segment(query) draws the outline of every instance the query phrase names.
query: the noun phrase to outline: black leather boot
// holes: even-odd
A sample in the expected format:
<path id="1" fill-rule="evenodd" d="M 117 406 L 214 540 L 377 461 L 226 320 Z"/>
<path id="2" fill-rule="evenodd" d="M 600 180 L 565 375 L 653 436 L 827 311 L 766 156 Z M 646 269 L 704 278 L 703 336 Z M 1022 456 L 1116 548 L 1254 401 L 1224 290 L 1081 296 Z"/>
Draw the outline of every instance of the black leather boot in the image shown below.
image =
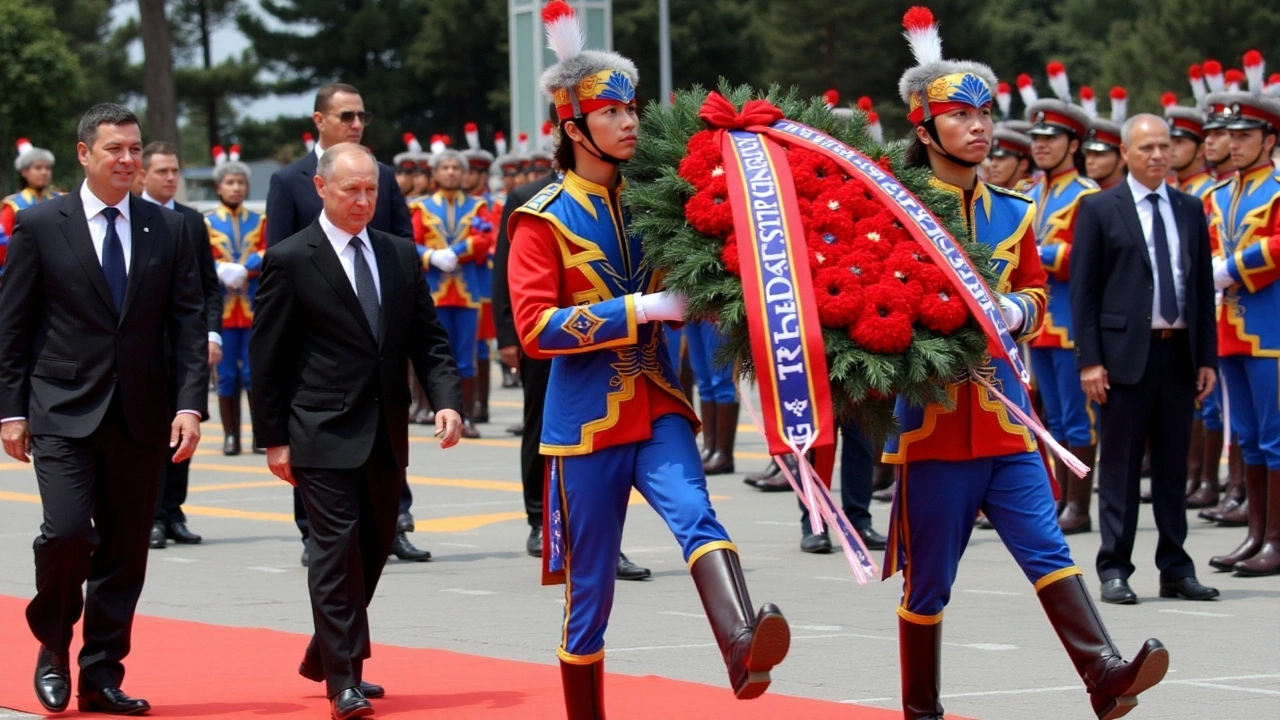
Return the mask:
<path id="1" fill-rule="evenodd" d="M 235 456 L 241 453 L 239 420 L 238 415 L 238 397 L 232 397 L 226 398 L 218 397 L 221 421 L 224 432 L 223 454 L 229 456 Z"/>
<path id="2" fill-rule="evenodd" d="M 487 424 L 490 420 L 489 410 L 491 361 L 487 360 L 476 360 L 477 373 L 476 378 L 476 394 L 474 406 L 471 412 L 473 422 L 477 424 Z"/>
<path id="3" fill-rule="evenodd" d="M 714 402 L 701 401 L 699 408 L 699 415 L 702 426 L 701 430 L 703 443 L 700 454 L 704 466 L 716 450 L 718 416 L 716 410 L 717 406 Z"/>
<path id="4" fill-rule="evenodd" d="M 1063 468 L 1062 476 L 1066 482 L 1063 492 L 1066 499 L 1066 504 L 1059 517 L 1058 523 L 1064 535 L 1089 532 L 1092 528 L 1090 509 L 1093 492 L 1094 473 L 1097 445 L 1071 448 L 1070 452 L 1091 468 L 1084 477 L 1077 477 L 1065 467 L 1065 463 L 1061 464 Z"/>
<path id="5" fill-rule="evenodd" d="M 563 691 L 565 700 L 567 720 L 605 720 L 603 677 L 603 660 L 583 665 L 568 663 L 562 660 L 560 664 Z"/>
<path id="6" fill-rule="evenodd" d="M 691 566 L 691 573 L 727 668 L 731 685 L 736 697 L 741 700 L 756 698 L 766 691 L 771 681 L 770 670 L 786 658 L 790 642 L 790 629 L 778 607 L 765 603 L 756 614 L 753 610 L 737 553 L 727 548 L 713 550 L 699 557 Z"/>
<path id="7" fill-rule="evenodd" d="M 1218 570 L 1231 571 L 1236 564 L 1252 558 L 1262 548 L 1266 522 L 1266 504 L 1263 500 L 1267 497 L 1267 468 L 1263 465 L 1246 465 L 1244 473 L 1248 496 L 1252 499 L 1259 498 L 1258 502 L 1251 502 L 1243 506 L 1248 516 L 1246 539 L 1233 551 L 1225 555 L 1215 556 L 1209 560 L 1209 564 Z"/>
<path id="8" fill-rule="evenodd" d="M 480 433 L 475 427 L 471 418 L 470 414 L 473 410 L 475 399 L 475 378 L 463 378 L 461 382 L 463 409 L 462 413 L 463 423 L 461 437 L 469 439 L 476 439 L 481 437 Z"/>
<path id="9" fill-rule="evenodd" d="M 704 463 L 703 468 L 706 475 L 730 474 L 734 473 L 734 451 L 740 406 L 736 403 L 716 404 L 715 451 Z"/>
<path id="10" fill-rule="evenodd" d="M 903 710 L 904 720 L 942 720 L 944 711 L 940 703 L 940 680 L 941 622 L 926 625 L 909 621 L 899 616 L 899 645 Z"/>
<path id="11" fill-rule="evenodd" d="M 1160 682 L 1168 669 L 1169 653 L 1158 640 L 1148 639 L 1132 661 L 1125 661 L 1111 639 L 1084 584 L 1082 577 L 1077 574 L 1053 582 L 1038 591 L 1038 598 L 1089 693 L 1093 709 L 1099 720 L 1112 720 L 1124 716 L 1138 704 L 1137 696 Z"/>

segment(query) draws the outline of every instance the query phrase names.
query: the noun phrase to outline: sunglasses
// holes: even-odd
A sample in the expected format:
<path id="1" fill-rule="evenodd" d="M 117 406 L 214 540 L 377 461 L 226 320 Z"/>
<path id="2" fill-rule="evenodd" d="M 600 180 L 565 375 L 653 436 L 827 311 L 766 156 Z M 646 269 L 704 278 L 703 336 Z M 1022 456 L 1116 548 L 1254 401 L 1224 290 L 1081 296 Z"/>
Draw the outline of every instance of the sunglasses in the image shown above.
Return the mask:
<path id="1" fill-rule="evenodd" d="M 339 113 L 332 113 L 333 116 L 336 116 L 343 125 L 352 125 L 358 118 L 363 125 L 369 125 L 373 117 L 373 113 L 368 111 L 344 111 Z"/>

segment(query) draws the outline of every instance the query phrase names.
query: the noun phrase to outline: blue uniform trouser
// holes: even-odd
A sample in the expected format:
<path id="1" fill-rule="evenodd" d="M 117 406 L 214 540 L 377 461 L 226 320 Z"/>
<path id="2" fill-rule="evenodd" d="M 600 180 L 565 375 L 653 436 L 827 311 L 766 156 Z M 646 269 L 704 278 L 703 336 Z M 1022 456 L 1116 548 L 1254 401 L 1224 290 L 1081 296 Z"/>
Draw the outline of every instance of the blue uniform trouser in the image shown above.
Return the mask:
<path id="1" fill-rule="evenodd" d="M 1241 450 L 1245 465 L 1259 466 L 1266 465 L 1270 471 L 1280 471 L 1280 359 L 1234 355 L 1219 358 L 1219 363 L 1227 388 L 1232 434 Z"/>
<path id="2" fill-rule="evenodd" d="M 479 310 L 475 308 L 459 307 L 436 307 L 436 313 L 448 337 L 450 345 L 461 379 L 474 378 L 476 372 L 475 365 L 476 360 Z"/>
<path id="3" fill-rule="evenodd" d="M 224 398 L 234 397 L 238 387 L 247 391 L 250 383 L 249 344 L 250 328 L 233 328 L 221 330 L 223 356 L 217 367 L 218 376 L 217 395 Z"/>
<path id="4" fill-rule="evenodd" d="M 901 467 L 887 565 L 895 558 L 904 571 L 904 588 L 898 615 L 917 624 L 932 624 L 940 621 L 979 510 L 988 518 L 1036 591 L 1062 578 L 1079 573 L 1058 525 L 1055 504 L 1043 461 L 1038 453 L 1029 452 L 963 461 L 922 461 L 909 463 Z"/>
<path id="5" fill-rule="evenodd" d="M 1224 430 L 1222 383 L 1216 383 L 1210 394 L 1201 402 L 1200 411 L 1200 419 L 1204 422 L 1205 429 L 1213 431 L 1220 431 Z"/>
<path id="6" fill-rule="evenodd" d="M 568 663 L 589 664 L 604 656 L 604 636 L 612 606 L 622 532 L 631 491 L 633 486 L 669 526 L 690 565 L 705 553 L 718 549 L 734 549 L 725 530 L 716 519 L 708 494 L 699 452 L 689 420 L 679 415 L 665 415 L 654 421 L 650 440 L 605 448 L 586 455 L 551 458 L 557 467 L 565 532 L 566 603 L 559 657 Z"/>
<path id="7" fill-rule="evenodd" d="M 726 365 L 717 362 L 717 356 L 725 341 L 724 335 L 717 324 L 705 321 L 694 321 L 686 324 L 685 331 L 689 355 L 697 386 L 699 401 L 708 403 L 725 404 L 737 403 L 737 394 L 734 382 L 734 368 L 732 364 Z"/>
<path id="8" fill-rule="evenodd" d="M 681 358 L 685 334 L 684 327 L 676 328 L 666 326 L 665 330 L 669 355 L 673 369 L 679 374 L 681 366 Z"/>
<path id="9" fill-rule="evenodd" d="M 1032 368 L 1044 409 L 1046 427 L 1057 441 L 1068 447 L 1083 447 L 1096 444 L 1096 429 L 1097 405 L 1087 400 L 1081 385 L 1079 371 L 1075 365 L 1074 351 L 1060 348 L 1032 348 L 1030 352 Z"/>

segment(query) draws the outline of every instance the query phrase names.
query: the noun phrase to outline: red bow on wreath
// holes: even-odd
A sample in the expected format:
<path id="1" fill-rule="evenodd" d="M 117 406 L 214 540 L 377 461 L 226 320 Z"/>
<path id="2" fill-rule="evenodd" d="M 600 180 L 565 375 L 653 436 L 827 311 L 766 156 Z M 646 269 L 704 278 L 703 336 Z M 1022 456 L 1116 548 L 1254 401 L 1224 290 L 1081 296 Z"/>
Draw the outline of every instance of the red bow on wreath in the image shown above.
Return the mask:
<path id="1" fill-rule="evenodd" d="M 768 126 L 785 117 L 781 110 L 766 100 L 760 99 L 750 100 L 745 104 L 741 113 L 737 112 L 733 104 L 717 92 L 711 91 L 699 112 L 699 116 L 710 128 L 717 129 L 739 130 L 757 126 Z"/>

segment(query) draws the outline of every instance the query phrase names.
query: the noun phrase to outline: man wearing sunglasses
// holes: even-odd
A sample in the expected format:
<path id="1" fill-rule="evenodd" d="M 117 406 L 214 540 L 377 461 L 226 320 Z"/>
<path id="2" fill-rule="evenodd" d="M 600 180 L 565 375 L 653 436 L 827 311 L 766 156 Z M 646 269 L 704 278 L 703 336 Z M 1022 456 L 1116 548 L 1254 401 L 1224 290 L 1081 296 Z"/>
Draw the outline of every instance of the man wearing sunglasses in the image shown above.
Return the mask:
<path id="1" fill-rule="evenodd" d="M 348 84 L 335 83 L 321 86 L 316 94 L 312 119 L 317 130 L 317 141 L 314 149 L 295 162 L 275 172 L 271 177 L 267 200 L 266 244 L 270 247 L 305 229 L 315 222 L 323 210 L 323 202 L 317 192 L 314 180 L 319 161 L 327 148 L 346 142 L 361 144 L 364 130 L 373 119 L 372 113 L 366 111 L 358 89 Z M 406 202 L 390 166 L 378 162 L 379 173 L 376 208 L 368 228 L 410 239 L 414 237 Z M 392 554 L 400 560 L 429 561 L 431 554 L 412 545 L 405 534 L 414 528 L 411 512 L 412 494 L 407 483 L 402 483 L 398 521 Z M 294 515 L 304 543 L 302 565 L 309 565 L 308 540 L 309 522 L 296 487 L 294 493 Z"/>

